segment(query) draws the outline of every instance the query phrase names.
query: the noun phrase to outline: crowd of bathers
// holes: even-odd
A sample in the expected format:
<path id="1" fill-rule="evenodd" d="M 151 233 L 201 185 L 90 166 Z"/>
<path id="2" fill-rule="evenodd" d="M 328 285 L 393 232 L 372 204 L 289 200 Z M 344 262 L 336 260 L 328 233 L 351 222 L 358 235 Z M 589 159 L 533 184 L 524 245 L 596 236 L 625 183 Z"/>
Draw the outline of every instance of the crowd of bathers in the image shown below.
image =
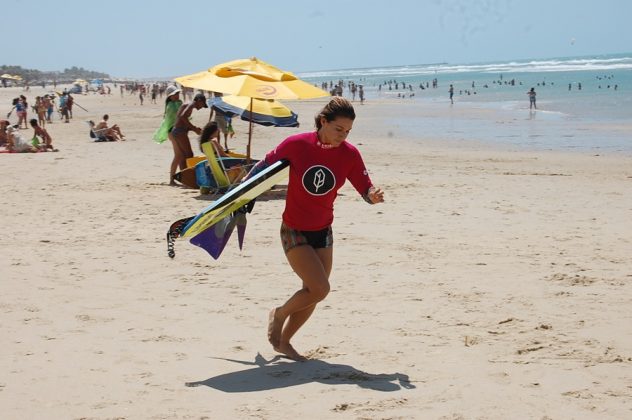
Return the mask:
<path id="1" fill-rule="evenodd" d="M 12 107 L 5 119 L 0 120 L 0 151 L 16 153 L 51 151 L 57 151 L 52 144 L 52 137 L 45 128 L 47 124 L 51 124 L 55 107 L 59 110 L 62 120 L 70 121 L 73 99 L 65 90 L 60 99 L 59 106 L 55 101 L 57 96 L 53 93 L 35 97 L 34 103 L 30 107 L 26 95 L 20 95 L 12 100 Z M 10 121 L 15 112 L 16 124 Z M 28 134 L 29 128 L 34 131 Z M 32 118 L 28 119 L 31 111 Z"/>
<path id="2" fill-rule="evenodd" d="M 59 121 L 70 123 L 73 117 L 73 105 L 77 105 L 72 94 L 65 88 L 62 92 L 53 92 L 35 97 L 31 104 L 24 93 L 11 100 L 11 108 L 5 119 L 0 120 L 0 152 L 11 153 L 58 151 L 53 145 L 53 139 L 45 127 L 49 124 L 53 124 L 56 119 L 55 115 L 59 115 Z M 118 125 L 109 125 L 108 121 L 109 117 L 107 113 L 99 123 L 89 121 L 91 136 L 97 141 L 111 141 L 126 140 Z M 155 97 L 163 94 L 166 88 L 166 83 L 156 83 L 149 85 L 145 85 L 138 83 L 120 84 L 121 96 L 125 89 L 131 95 L 138 93 L 141 97 L 149 89 L 152 93 L 152 102 L 155 102 Z M 105 94 L 110 93 L 112 89 L 108 86 L 100 90 L 95 93 Z M 25 88 L 26 93 L 31 91 Z M 30 127 L 33 131 L 29 132 Z"/>

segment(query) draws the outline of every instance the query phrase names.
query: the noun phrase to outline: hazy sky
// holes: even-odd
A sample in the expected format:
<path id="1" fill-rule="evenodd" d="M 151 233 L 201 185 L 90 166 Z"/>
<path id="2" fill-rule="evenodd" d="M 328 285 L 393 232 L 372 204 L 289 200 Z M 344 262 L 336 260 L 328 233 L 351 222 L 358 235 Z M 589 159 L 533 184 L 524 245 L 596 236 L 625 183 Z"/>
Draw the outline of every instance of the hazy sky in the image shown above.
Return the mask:
<path id="1" fill-rule="evenodd" d="M 115 77 L 171 77 L 193 73 L 225 61 L 253 56 L 295 73 L 304 71 L 444 62 L 459 63 L 611 53 L 632 52 L 632 0 L 445 0 L 347 0 L 295 1 L 243 0 L 233 2 L 208 0 L 104 0 L 2 0 L 3 18 L 0 31 L 5 42 L 0 63 L 44 70 L 62 70 L 73 65 L 107 73 Z"/>

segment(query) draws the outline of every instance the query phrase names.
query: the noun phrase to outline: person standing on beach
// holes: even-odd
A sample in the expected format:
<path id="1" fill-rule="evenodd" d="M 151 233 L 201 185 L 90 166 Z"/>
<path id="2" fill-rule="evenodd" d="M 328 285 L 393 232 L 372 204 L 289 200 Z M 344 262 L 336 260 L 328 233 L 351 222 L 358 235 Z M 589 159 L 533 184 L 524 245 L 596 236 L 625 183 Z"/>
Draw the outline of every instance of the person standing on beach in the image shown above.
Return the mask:
<path id="1" fill-rule="evenodd" d="M 166 90 L 166 95 L 165 106 L 162 123 L 153 136 L 153 140 L 160 144 L 169 139 L 173 147 L 174 155 L 170 167 L 170 174 L 169 185 L 176 185 L 174 178 L 176 170 L 180 162 L 179 149 L 176 144 L 171 132 L 175 124 L 178 111 L 183 103 L 180 99 L 180 89 L 173 85 L 169 85 Z"/>
<path id="2" fill-rule="evenodd" d="M 268 340 L 276 351 L 298 361 L 306 359 L 290 343 L 292 338 L 311 316 L 317 304 L 327 296 L 330 290 L 329 280 L 333 258 L 333 235 L 331 226 L 333 221 L 333 207 L 338 191 L 348 179 L 354 187 L 369 204 L 384 202 L 384 194 L 380 189 L 373 186 L 359 151 L 346 140 L 355 120 L 355 112 L 350 102 L 342 97 L 334 97 L 315 117 L 316 131 L 294 135 L 287 138 L 265 156 L 252 170 L 247 178 L 280 160 L 290 161 L 289 184 L 280 232 L 282 245 L 288 262 L 300 279 L 301 288 L 282 305 L 270 311 L 268 329 Z"/>
<path id="3" fill-rule="evenodd" d="M 21 128 L 24 122 L 24 129 L 28 128 L 27 123 L 27 116 L 28 106 L 27 99 L 24 95 L 20 95 L 20 96 L 15 104 L 16 115 L 18 116 L 18 121 L 17 125 Z"/>
<path id="4" fill-rule="evenodd" d="M 38 123 L 42 128 L 45 127 L 46 121 L 46 119 L 47 105 L 45 105 L 42 97 L 38 96 L 37 95 L 35 105 L 35 109 L 37 113 L 38 119 Z"/>
<path id="5" fill-rule="evenodd" d="M 193 157 L 193 153 L 188 135 L 188 131 L 193 131 L 200 136 L 202 129 L 195 126 L 189 120 L 194 109 L 198 110 L 202 108 L 208 108 L 206 97 L 200 93 L 194 96 L 193 102 L 181 105 L 177 113 L 175 122 L 170 138 L 174 147 L 174 151 L 180 170 L 186 169 L 186 159 Z M 170 185 L 175 184 L 171 178 Z"/>
<path id="6" fill-rule="evenodd" d="M 69 123 L 69 113 L 67 105 L 68 97 L 68 95 L 66 91 L 64 91 L 61 96 L 59 102 L 59 107 L 61 114 L 61 118 L 65 120 L 64 121 L 65 123 Z"/>
<path id="7" fill-rule="evenodd" d="M 51 117 L 53 110 L 53 103 L 48 94 L 45 94 L 42 99 L 42 103 L 46 111 L 45 118 L 47 123 L 52 123 L 51 118 Z"/>
<path id="8" fill-rule="evenodd" d="M 68 92 L 67 97 L 66 105 L 67 109 L 69 118 L 71 119 L 73 118 L 73 114 L 72 109 L 74 102 L 74 98 Z"/>
<path id="9" fill-rule="evenodd" d="M 530 109 L 535 108 L 533 109 L 537 109 L 536 102 L 536 93 L 534 88 L 532 87 L 527 93 L 529 97 L 530 103 Z"/>
<path id="10" fill-rule="evenodd" d="M 227 152 L 228 150 L 227 140 L 229 133 L 228 126 L 228 122 L 225 114 L 222 112 L 212 107 L 209 119 L 209 121 L 216 121 L 218 128 L 223 136 L 224 140 L 224 147 Z M 223 94 L 219 92 L 214 92 L 213 96 L 217 98 L 222 98 Z"/>
<path id="11" fill-rule="evenodd" d="M 454 89 L 452 84 L 450 84 L 449 91 L 449 96 L 451 103 L 452 105 L 453 103 L 453 101 Z"/>

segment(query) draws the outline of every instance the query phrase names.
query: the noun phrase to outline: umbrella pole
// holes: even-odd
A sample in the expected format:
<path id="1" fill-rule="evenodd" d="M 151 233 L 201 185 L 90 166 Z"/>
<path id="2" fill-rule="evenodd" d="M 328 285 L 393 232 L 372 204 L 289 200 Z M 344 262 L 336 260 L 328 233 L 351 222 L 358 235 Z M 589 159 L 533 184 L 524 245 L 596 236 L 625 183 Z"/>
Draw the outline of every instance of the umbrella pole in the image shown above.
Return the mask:
<path id="1" fill-rule="evenodd" d="M 249 134 L 247 148 L 247 164 L 249 164 L 251 160 L 251 148 L 252 128 L 252 119 L 253 99 L 251 96 L 250 101 L 250 106 L 249 113 L 250 111 L 249 120 Z"/>

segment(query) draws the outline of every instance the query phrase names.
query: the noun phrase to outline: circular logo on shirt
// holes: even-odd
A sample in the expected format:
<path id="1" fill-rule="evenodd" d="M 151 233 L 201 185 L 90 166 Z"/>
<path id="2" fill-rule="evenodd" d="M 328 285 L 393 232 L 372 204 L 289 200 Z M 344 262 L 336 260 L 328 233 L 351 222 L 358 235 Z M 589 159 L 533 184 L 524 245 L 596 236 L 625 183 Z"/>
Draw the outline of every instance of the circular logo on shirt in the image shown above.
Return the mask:
<path id="1" fill-rule="evenodd" d="M 331 170 L 324 166 L 316 165 L 309 168 L 304 174 L 302 180 L 304 188 L 311 194 L 318 196 L 324 195 L 331 191 L 335 186 L 336 182 L 335 177 Z"/>

